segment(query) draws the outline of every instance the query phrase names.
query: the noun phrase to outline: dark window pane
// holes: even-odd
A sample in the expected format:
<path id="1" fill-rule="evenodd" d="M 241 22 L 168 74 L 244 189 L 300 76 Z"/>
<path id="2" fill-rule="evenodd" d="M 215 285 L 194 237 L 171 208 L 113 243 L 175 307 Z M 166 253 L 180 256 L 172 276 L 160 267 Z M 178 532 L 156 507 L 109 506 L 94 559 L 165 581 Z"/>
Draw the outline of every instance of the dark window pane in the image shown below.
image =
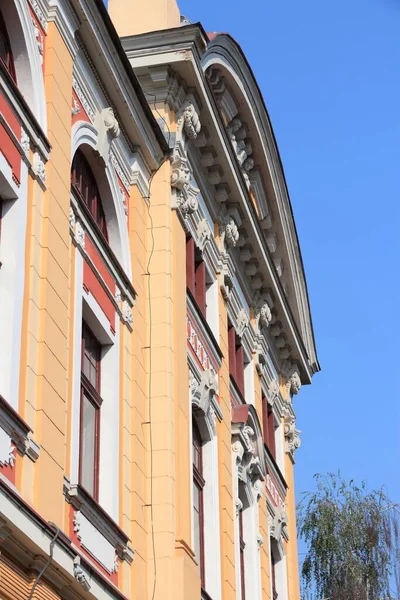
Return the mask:
<path id="1" fill-rule="evenodd" d="M 82 414 L 82 423 L 81 432 L 82 436 L 81 447 L 81 482 L 83 486 L 93 497 L 95 492 L 96 450 L 96 409 L 84 393 L 81 401 L 83 401 Z"/>
<path id="2" fill-rule="evenodd" d="M 75 155 L 73 160 L 72 169 L 71 181 L 75 188 L 79 193 L 81 199 L 88 208 L 90 212 L 105 238 L 108 240 L 108 236 L 104 211 L 101 201 L 100 196 L 95 177 L 87 160 L 82 152 L 78 150 Z"/>

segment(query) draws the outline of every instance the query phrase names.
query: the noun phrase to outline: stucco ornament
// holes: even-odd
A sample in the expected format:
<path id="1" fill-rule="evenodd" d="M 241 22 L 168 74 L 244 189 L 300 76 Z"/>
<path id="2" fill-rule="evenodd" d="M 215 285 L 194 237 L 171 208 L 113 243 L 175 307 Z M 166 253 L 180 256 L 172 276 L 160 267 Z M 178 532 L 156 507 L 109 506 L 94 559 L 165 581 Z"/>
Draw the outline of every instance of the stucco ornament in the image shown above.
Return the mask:
<path id="1" fill-rule="evenodd" d="M 243 307 L 239 312 L 237 318 L 237 332 L 240 337 L 242 337 L 247 326 L 248 326 L 249 320 L 248 316 L 245 309 Z"/>
<path id="2" fill-rule="evenodd" d="M 279 390 L 280 392 L 278 380 L 274 379 L 270 383 L 268 391 L 268 403 L 272 406 L 274 405 L 279 395 Z"/>
<path id="3" fill-rule="evenodd" d="M 235 221 L 233 217 L 228 215 L 222 219 L 220 226 L 220 232 L 222 248 L 227 251 L 229 247 L 235 247 L 239 239 L 239 233 L 238 228 Z"/>
<path id="4" fill-rule="evenodd" d="M 210 228 L 206 219 L 204 218 L 198 224 L 196 233 L 197 233 L 198 246 L 201 252 L 202 251 L 203 251 L 207 243 L 211 238 L 211 232 Z"/>
<path id="5" fill-rule="evenodd" d="M 112 141 L 118 137 L 120 133 L 120 128 L 112 107 L 107 107 L 95 116 L 95 124 L 97 128 L 98 134 L 96 146 L 96 150 L 105 163 L 103 164 L 108 164 L 110 157 Z"/>
<path id="6" fill-rule="evenodd" d="M 183 105 L 177 124 L 176 144 L 173 150 L 171 170 L 171 186 L 173 191 L 172 200 L 172 206 L 180 211 L 183 218 L 184 218 L 198 210 L 198 195 L 200 190 L 195 187 L 192 182 L 192 170 L 188 159 L 187 150 L 187 145 L 189 140 L 196 139 L 201 129 L 201 122 L 193 101 L 187 100 Z"/>
<path id="7" fill-rule="evenodd" d="M 288 516 L 285 508 L 283 505 L 275 508 L 275 514 L 270 523 L 270 535 L 278 542 L 280 541 L 283 533 L 286 529 L 288 524 Z"/>
<path id="8" fill-rule="evenodd" d="M 301 380 L 299 374 L 297 370 L 295 370 L 289 377 L 287 381 L 286 386 L 288 397 L 289 398 L 290 398 L 294 395 L 298 394 L 301 388 Z"/>
<path id="9" fill-rule="evenodd" d="M 77 220 L 75 227 L 75 239 L 77 244 L 84 250 L 85 248 L 85 232 L 80 222 L 78 221 Z"/>
<path id="10" fill-rule="evenodd" d="M 119 136 L 120 130 L 119 124 L 115 116 L 113 109 L 109 107 L 102 112 L 104 120 L 104 124 L 106 129 L 108 133 L 113 139 Z"/>
<path id="11" fill-rule="evenodd" d="M 131 327 L 133 323 L 133 316 L 132 309 L 126 300 L 125 299 L 123 306 L 123 311 L 122 315 L 125 322 Z"/>
<path id="12" fill-rule="evenodd" d="M 76 218 L 74 210 L 70 206 L 69 213 L 69 225 L 72 232 L 76 231 L 75 230 Z"/>
<path id="13" fill-rule="evenodd" d="M 187 137 L 191 139 L 196 139 L 201 129 L 201 124 L 199 116 L 192 102 L 188 101 L 184 104 L 182 113 L 178 120 L 177 125 L 178 129 L 182 128 Z"/>
<path id="14" fill-rule="evenodd" d="M 30 144 L 30 140 L 28 135 L 26 131 L 22 128 L 21 129 L 21 146 L 25 155 L 27 156 L 29 154 Z"/>
<path id="15" fill-rule="evenodd" d="M 204 414 L 208 413 L 211 404 L 212 398 L 217 392 L 217 381 L 211 370 L 207 370 L 202 373 L 200 383 L 192 384 L 191 388 L 192 390 L 192 402 L 194 406 L 201 410 Z"/>
<path id="16" fill-rule="evenodd" d="M 84 571 L 81 566 L 80 559 L 81 558 L 77 555 L 74 560 L 73 563 L 73 568 L 74 576 L 78 583 L 82 586 L 85 591 L 89 591 L 91 587 Z"/>
<path id="17" fill-rule="evenodd" d="M 192 177 L 188 159 L 179 152 L 179 149 L 175 149 L 173 159 L 171 177 L 171 187 L 175 189 L 176 203 L 175 201 L 176 207 L 180 209 L 181 213 L 185 217 L 195 212 L 198 208 L 198 195 L 200 190 L 193 186 L 191 180 Z"/>
<path id="18" fill-rule="evenodd" d="M 34 19 L 32 19 L 33 28 L 38 50 L 39 52 L 40 59 L 40 63 L 43 64 L 44 45 L 43 41 L 43 37 Z"/>
<path id="19" fill-rule="evenodd" d="M 46 182 L 46 173 L 45 164 L 40 155 L 37 151 L 34 155 L 34 171 L 39 181 L 40 181 L 44 186 Z"/>
<path id="20" fill-rule="evenodd" d="M 300 431 L 296 429 L 295 418 L 292 416 L 285 418 L 284 426 L 285 444 L 285 449 L 288 454 L 290 454 L 293 459 L 296 451 L 301 445 L 301 441 L 299 435 Z"/>

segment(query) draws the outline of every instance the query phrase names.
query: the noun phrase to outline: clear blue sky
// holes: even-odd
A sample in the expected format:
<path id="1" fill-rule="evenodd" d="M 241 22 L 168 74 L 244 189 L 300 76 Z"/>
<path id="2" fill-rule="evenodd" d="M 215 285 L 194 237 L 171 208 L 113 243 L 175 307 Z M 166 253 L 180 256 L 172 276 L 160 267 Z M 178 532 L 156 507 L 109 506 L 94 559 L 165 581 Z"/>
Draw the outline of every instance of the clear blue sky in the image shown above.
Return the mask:
<path id="1" fill-rule="evenodd" d="M 228 31 L 241 45 L 257 77 L 269 111 L 283 162 L 298 230 L 306 271 L 319 359 L 323 370 L 294 400 L 303 445 L 297 454 L 296 473 L 297 495 L 313 486 L 313 473 L 340 470 L 347 478 L 366 479 L 370 487 L 387 486 L 393 501 L 400 502 L 400 373 L 397 343 L 400 338 L 400 189 L 399 172 L 400 120 L 400 0 L 338 0 L 331 2 L 316 0 L 255 0 L 244 2 L 228 0 L 179 0 L 181 12 L 194 22 L 201 21 L 207 31 Z"/>

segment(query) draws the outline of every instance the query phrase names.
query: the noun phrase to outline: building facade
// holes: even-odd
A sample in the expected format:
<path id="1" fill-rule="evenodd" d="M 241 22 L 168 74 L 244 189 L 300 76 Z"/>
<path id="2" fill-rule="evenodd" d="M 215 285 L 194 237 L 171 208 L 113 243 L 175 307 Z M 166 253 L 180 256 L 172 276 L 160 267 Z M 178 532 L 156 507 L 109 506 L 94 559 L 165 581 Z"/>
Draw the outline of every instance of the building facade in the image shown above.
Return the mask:
<path id="1" fill-rule="evenodd" d="M 0 322 L 0 598 L 6 600 L 156 600 L 265 600 L 300 600 L 294 486 L 294 457 L 300 443 L 292 399 L 319 369 L 302 259 L 281 161 L 262 95 L 241 47 L 227 34 L 209 34 L 180 15 L 176 0 L 109 0 L 108 10 L 101 0 L 0 0 Z"/>

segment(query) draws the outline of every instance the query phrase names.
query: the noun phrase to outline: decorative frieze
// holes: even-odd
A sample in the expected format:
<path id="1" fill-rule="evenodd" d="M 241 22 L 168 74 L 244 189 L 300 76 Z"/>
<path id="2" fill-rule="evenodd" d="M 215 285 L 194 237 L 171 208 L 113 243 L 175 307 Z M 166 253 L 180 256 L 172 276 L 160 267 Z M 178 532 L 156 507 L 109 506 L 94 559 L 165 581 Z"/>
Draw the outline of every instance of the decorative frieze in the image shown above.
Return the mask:
<path id="1" fill-rule="evenodd" d="M 72 103 L 71 112 L 72 116 L 75 116 L 81 112 L 81 110 L 79 102 L 73 97 L 72 98 Z"/>
<path id="2" fill-rule="evenodd" d="M 94 111 L 91 107 L 84 94 L 75 76 L 72 76 L 72 86 L 82 106 L 92 123 L 95 121 L 95 115 Z"/>
<path id="3" fill-rule="evenodd" d="M 129 195 L 130 189 L 130 184 L 113 151 L 114 150 L 110 150 L 109 156 L 111 164 L 112 164 L 118 176 L 125 188 Z"/>
<path id="4" fill-rule="evenodd" d="M 214 377 L 216 374 L 214 369 L 209 355 L 204 345 L 201 341 L 193 324 L 188 315 L 187 318 L 187 338 L 190 345 L 204 370 L 206 371 L 210 370 Z"/>
<path id="5" fill-rule="evenodd" d="M 48 23 L 46 18 L 37 1 L 38 0 L 29 0 L 30 4 L 44 31 L 47 32 Z"/>

